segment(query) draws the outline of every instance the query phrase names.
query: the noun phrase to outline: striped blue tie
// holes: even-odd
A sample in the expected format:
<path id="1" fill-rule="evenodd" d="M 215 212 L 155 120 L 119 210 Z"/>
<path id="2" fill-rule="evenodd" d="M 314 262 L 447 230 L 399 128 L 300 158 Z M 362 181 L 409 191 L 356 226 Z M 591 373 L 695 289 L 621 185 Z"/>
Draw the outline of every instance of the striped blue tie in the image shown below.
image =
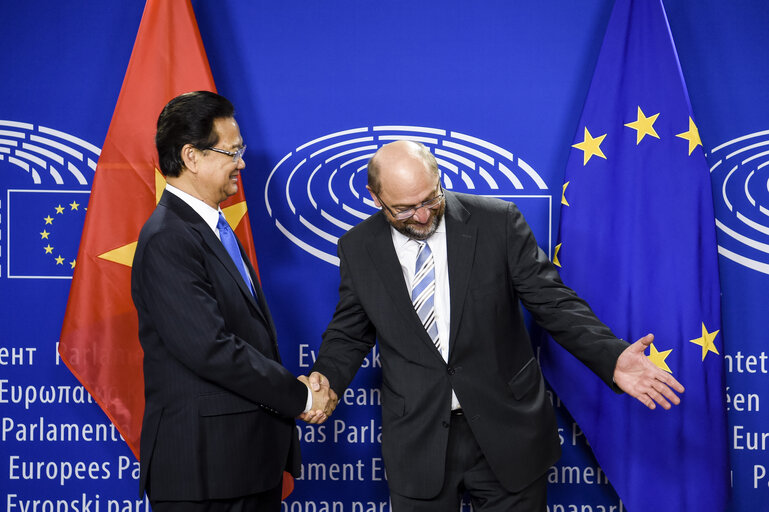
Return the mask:
<path id="1" fill-rule="evenodd" d="M 411 296 L 415 309 L 425 329 L 432 340 L 436 347 L 440 352 L 440 343 L 435 313 L 434 296 L 435 298 L 435 273 L 433 256 L 429 245 L 425 242 L 416 242 L 420 244 L 415 267 L 415 274 L 412 287 Z"/>
<path id="2" fill-rule="evenodd" d="M 235 264 L 251 293 L 254 294 L 254 289 L 243 260 L 238 245 L 235 235 L 226 219 L 220 211 L 217 226 L 222 243 Z"/>

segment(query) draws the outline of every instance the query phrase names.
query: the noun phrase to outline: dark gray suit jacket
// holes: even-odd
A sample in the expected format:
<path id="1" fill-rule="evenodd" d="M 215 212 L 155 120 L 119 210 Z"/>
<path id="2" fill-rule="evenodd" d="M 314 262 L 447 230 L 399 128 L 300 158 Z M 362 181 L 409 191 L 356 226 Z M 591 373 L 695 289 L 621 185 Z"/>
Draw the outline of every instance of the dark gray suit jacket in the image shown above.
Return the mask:
<path id="1" fill-rule="evenodd" d="M 450 295 L 449 362 L 445 363 L 415 314 L 392 241 L 389 225 L 381 211 L 362 222 L 342 237 L 338 245 L 341 278 L 339 303 L 326 332 L 313 370 L 326 374 L 338 395 L 347 387 L 370 348 L 379 339 L 382 365 L 382 449 L 390 487 L 396 493 L 417 498 L 432 498 L 442 487 L 450 414 L 451 389 L 455 391 L 475 436 L 498 480 L 512 492 L 521 489 L 543 474 L 561 455 L 554 412 L 525 327 L 519 300 L 554 338 L 611 386 L 615 362 L 627 343 L 616 338 L 581 299 L 561 282 L 556 270 L 537 245 L 530 229 L 515 204 L 500 200 L 446 192 L 446 226 Z"/>
<path id="2" fill-rule="evenodd" d="M 294 418 L 304 410 L 308 388 L 281 365 L 273 322 L 253 268 L 245 257 L 257 294 L 256 301 L 219 239 L 197 213 L 179 198 L 166 191 L 141 232 L 132 266 L 132 295 L 139 317 L 139 337 L 144 351 L 145 411 L 141 436 L 141 493 L 146 489 L 153 500 L 199 500 L 232 498 L 271 489 L 280 483 L 284 468 L 296 474 L 299 468 L 299 447 Z"/>

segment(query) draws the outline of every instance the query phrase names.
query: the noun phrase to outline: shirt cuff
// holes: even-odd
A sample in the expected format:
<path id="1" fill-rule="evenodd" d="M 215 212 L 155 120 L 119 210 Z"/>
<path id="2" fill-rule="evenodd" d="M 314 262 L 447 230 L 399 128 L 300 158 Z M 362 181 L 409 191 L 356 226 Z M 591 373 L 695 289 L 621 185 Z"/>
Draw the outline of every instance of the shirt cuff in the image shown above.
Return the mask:
<path id="1" fill-rule="evenodd" d="M 310 411 L 312 407 L 312 394 L 311 390 L 309 386 L 307 386 L 307 395 L 306 404 L 305 408 L 303 412 L 306 413 Z"/>

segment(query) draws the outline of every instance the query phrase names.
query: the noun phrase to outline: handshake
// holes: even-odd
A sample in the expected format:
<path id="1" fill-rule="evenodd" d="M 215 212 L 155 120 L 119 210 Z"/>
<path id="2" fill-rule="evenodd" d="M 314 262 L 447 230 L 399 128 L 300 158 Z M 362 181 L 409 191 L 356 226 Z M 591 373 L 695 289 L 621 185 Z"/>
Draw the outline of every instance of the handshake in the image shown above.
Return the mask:
<path id="1" fill-rule="evenodd" d="M 312 372 L 309 376 L 300 375 L 297 379 L 309 387 L 312 397 L 312 405 L 310 410 L 301 414 L 298 418 L 306 422 L 313 424 L 319 424 L 325 422 L 331 415 L 338 403 L 338 396 L 330 387 L 330 383 L 326 377 L 320 373 L 316 372 Z"/>

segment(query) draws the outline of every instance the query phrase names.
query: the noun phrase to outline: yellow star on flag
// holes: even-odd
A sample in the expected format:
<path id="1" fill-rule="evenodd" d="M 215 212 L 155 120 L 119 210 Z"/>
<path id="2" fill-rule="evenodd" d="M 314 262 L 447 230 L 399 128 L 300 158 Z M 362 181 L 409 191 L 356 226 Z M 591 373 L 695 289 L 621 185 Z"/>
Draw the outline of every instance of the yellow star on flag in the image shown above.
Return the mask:
<path id="1" fill-rule="evenodd" d="M 600 145 L 606 136 L 606 134 L 593 138 L 590 132 L 585 125 L 584 132 L 584 140 L 581 142 L 573 145 L 572 147 L 579 149 L 583 151 L 583 165 L 584 167 L 593 155 L 606 159 L 606 157 L 600 148 Z"/>
<path id="2" fill-rule="evenodd" d="M 98 255 L 99 258 L 130 267 L 132 267 L 133 258 L 137 247 L 138 241 L 132 241 L 109 251 Z M 226 219 L 234 229 L 238 226 L 241 220 L 245 215 L 247 211 L 247 207 L 245 201 L 223 208 L 222 211 Z M 159 203 L 161 197 L 166 185 L 166 181 L 161 172 L 156 168 L 154 173 L 155 179 L 155 204 Z"/>
<path id="3" fill-rule="evenodd" d="M 558 243 L 555 247 L 554 255 L 552 260 L 553 264 L 559 267 L 561 267 L 561 265 L 558 258 L 558 255 L 562 245 L 562 243 Z"/>
<path id="4" fill-rule="evenodd" d="M 650 361 L 654 363 L 659 368 L 672 374 L 671 370 L 666 363 L 665 360 L 672 351 L 672 349 L 660 352 L 655 347 L 654 342 L 650 346 L 650 353 L 647 357 Z"/>
<path id="5" fill-rule="evenodd" d="M 54 248 L 49 243 L 44 249 L 46 254 L 52 254 L 52 252 Z"/>
<path id="6" fill-rule="evenodd" d="M 566 206 L 570 206 L 567 200 L 566 201 L 565 193 L 566 189 L 568 186 L 570 182 L 567 182 L 563 185 L 562 190 L 562 197 L 561 204 Z"/>
<path id="7" fill-rule="evenodd" d="M 53 219 L 50 215 L 44 218 L 45 224 L 52 224 L 53 220 Z"/>
<path id="8" fill-rule="evenodd" d="M 637 111 L 637 120 L 626 124 L 624 126 L 631 128 L 637 131 L 637 146 L 645 136 L 649 135 L 659 139 L 660 138 L 653 126 L 654 123 L 659 115 L 659 113 L 646 118 L 639 105 Z"/>
<path id="9" fill-rule="evenodd" d="M 45 228 L 43 232 L 40 232 L 41 238 L 42 239 L 48 239 L 50 233 L 45 230 Z"/>
<path id="10" fill-rule="evenodd" d="M 69 205 L 73 211 L 76 210 L 78 210 L 79 204 L 73 200 L 73 202 L 69 204 Z"/>
<path id="11" fill-rule="evenodd" d="M 70 261 L 71 270 L 72 269 L 74 269 L 76 265 L 76 260 L 74 260 Z"/>
<path id="12" fill-rule="evenodd" d="M 99 258 L 116 263 L 131 267 L 138 242 L 137 240 L 118 247 L 114 249 L 98 255 Z M 158 204 L 166 185 L 166 181 L 161 172 L 156 168 L 154 169 L 155 185 L 155 204 Z"/>
<path id="13" fill-rule="evenodd" d="M 698 129 L 693 120 L 689 116 L 689 130 L 685 132 L 676 135 L 676 137 L 682 138 L 687 140 L 689 144 L 688 154 L 691 155 L 693 151 L 698 145 L 700 146 L 702 145 Z"/>
<path id="14" fill-rule="evenodd" d="M 707 331 L 706 326 L 702 322 L 702 337 L 690 340 L 688 340 L 692 343 L 702 346 L 702 360 L 703 362 L 708 352 L 712 352 L 718 355 L 719 353 L 715 347 L 714 340 L 720 330 L 715 331 L 710 333 Z"/>
<path id="15" fill-rule="evenodd" d="M 58 265 L 63 265 L 64 259 L 64 258 L 59 255 L 56 259 L 55 257 L 56 263 Z"/>
<path id="16" fill-rule="evenodd" d="M 64 208 L 63 206 L 59 205 L 55 208 L 57 214 L 63 214 Z"/>

